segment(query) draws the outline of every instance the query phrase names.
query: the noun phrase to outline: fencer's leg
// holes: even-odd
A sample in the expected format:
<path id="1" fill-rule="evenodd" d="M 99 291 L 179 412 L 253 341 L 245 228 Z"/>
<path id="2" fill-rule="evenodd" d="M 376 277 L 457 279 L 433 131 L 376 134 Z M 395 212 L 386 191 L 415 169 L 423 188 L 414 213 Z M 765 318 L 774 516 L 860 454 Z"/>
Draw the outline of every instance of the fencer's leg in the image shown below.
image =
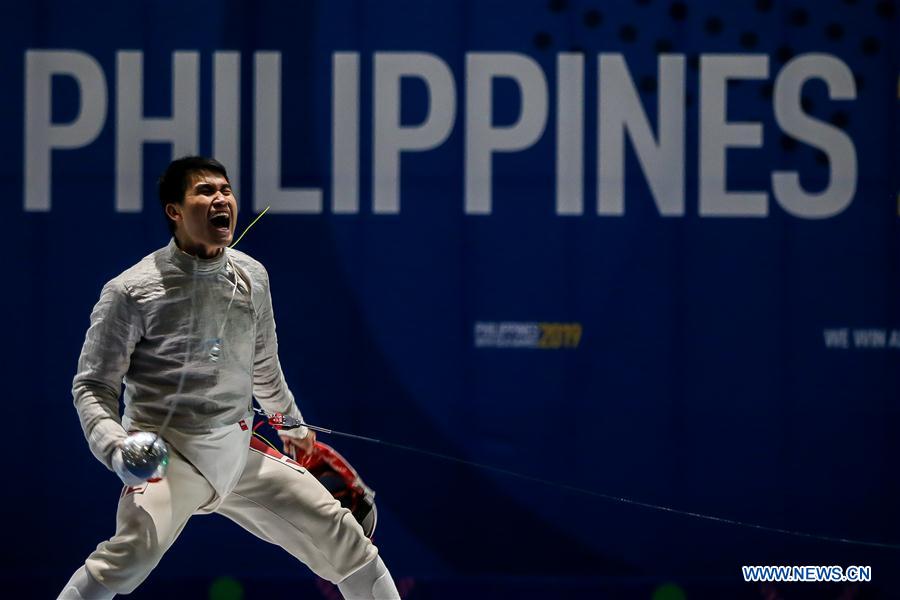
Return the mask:
<path id="1" fill-rule="evenodd" d="M 320 577 L 337 584 L 376 559 L 378 550 L 365 535 L 358 522 L 308 471 L 273 450 L 266 452 L 251 448 L 244 471 L 233 492 L 225 498 L 216 510 L 260 538 L 280 546 L 305 564 Z"/>
<path id="2" fill-rule="evenodd" d="M 114 593 L 95 580 L 82 565 L 72 576 L 57 599 L 60 600 L 111 600 L 115 595 Z"/>
<path id="3" fill-rule="evenodd" d="M 346 578 L 338 584 L 338 588 L 345 600 L 399 600 L 400 596 L 389 571 L 379 555 L 372 561 Z"/>
<path id="4" fill-rule="evenodd" d="M 87 559 L 83 568 L 85 574 L 106 590 L 108 595 L 101 595 L 96 598 L 112 598 L 114 594 L 127 594 L 133 591 L 150 573 L 179 534 L 192 514 L 215 499 L 215 491 L 194 467 L 170 447 L 169 464 L 165 478 L 160 481 L 124 489 L 120 497 L 116 517 L 116 533 L 112 538 L 101 543 Z M 93 600 L 95 596 L 83 596 L 84 600 Z"/>

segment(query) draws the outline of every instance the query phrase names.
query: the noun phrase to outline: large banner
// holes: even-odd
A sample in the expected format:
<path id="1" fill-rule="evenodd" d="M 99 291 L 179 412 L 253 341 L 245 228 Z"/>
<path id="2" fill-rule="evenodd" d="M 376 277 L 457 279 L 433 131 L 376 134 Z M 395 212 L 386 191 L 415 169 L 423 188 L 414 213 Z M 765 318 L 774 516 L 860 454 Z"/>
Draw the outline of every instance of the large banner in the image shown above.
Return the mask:
<path id="1" fill-rule="evenodd" d="M 285 376 L 309 422 L 426 451 L 321 436 L 349 458 L 378 493 L 378 545 L 410 597 L 553 597 L 551 593 L 592 594 L 627 581 L 642 595 L 744 586 L 739 567 L 750 564 L 873 565 L 873 592 L 897 589 L 896 550 L 821 538 L 900 545 L 897 424 L 900 383 L 900 162 L 898 18 L 895 2 L 870 0 L 697 2 L 638 0 L 212 2 L 47 2 L 3 6 L 0 188 L 5 204 L 8 429 L 5 501 L 15 552 L 2 565 L 2 582 L 33 585 L 49 598 L 98 542 L 112 534 L 118 481 L 91 457 L 71 404 L 71 382 L 91 309 L 103 283 L 169 240 L 154 183 L 171 158 L 200 152 L 226 164 L 240 202 L 240 227 L 270 206 L 240 245 L 269 269 Z M 194 518 L 148 582 L 209 581 L 312 577 L 303 567 L 218 517 Z"/>

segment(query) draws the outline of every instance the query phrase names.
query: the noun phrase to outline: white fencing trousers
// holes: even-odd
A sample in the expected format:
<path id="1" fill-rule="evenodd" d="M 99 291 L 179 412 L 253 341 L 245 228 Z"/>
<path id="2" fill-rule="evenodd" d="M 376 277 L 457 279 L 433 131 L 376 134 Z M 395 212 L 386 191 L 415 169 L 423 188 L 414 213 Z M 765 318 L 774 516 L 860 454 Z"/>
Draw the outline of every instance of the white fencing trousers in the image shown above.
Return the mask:
<path id="1" fill-rule="evenodd" d="M 114 597 L 114 593 L 95 581 L 91 575 L 86 570 L 82 565 L 72 576 L 65 586 L 57 600 L 110 600 Z"/>
<path id="2" fill-rule="evenodd" d="M 345 600 L 400 600 L 400 595 L 387 568 L 379 556 L 369 563 L 349 576 L 338 584 L 338 588 Z"/>
<path id="3" fill-rule="evenodd" d="M 133 488 L 125 488 L 118 504 L 116 534 L 110 539 L 101 543 L 84 564 L 91 577 L 112 592 L 126 594 L 134 590 L 152 571 L 193 514 L 215 512 L 225 516 L 260 538 L 282 547 L 321 577 L 337 584 L 376 560 L 378 552 L 349 511 L 341 506 L 311 474 L 279 453 L 250 448 L 246 466 L 232 493 L 220 499 L 205 478 L 171 446 L 170 459 L 165 479 Z"/>

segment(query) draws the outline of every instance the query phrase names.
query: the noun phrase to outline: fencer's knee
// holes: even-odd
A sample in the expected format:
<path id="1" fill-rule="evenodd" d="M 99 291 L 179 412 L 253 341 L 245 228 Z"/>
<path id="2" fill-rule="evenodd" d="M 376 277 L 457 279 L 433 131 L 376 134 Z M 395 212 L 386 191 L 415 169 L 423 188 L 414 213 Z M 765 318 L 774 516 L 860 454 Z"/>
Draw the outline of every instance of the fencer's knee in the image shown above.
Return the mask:
<path id="1" fill-rule="evenodd" d="M 133 564 L 140 565 L 141 569 L 145 573 L 144 577 L 158 565 L 165 551 L 165 550 L 159 543 L 154 540 L 147 540 L 133 547 L 132 556 Z"/>
<path id="2" fill-rule="evenodd" d="M 166 550 L 153 535 L 144 534 L 143 536 L 114 537 L 100 546 L 96 552 L 89 557 L 86 563 L 92 575 L 107 588 L 118 594 L 128 594 L 135 590 L 158 564 Z"/>

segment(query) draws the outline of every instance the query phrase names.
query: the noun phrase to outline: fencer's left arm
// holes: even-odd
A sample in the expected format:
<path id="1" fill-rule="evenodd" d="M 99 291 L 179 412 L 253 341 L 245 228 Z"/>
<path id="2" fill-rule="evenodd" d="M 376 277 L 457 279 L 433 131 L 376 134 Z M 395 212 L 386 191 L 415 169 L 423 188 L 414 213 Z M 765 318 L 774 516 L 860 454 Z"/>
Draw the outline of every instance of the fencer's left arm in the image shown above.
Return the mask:
<path id="1" fill-rule="evenodd" d="M 303 421 L 303 417 L 285 380 L 278 356 L 278 347 L 271 295 L 269 288 L 268 274 L 264 273 L 264 293 L 257 319 L 257 331 L 253 377 L 253 394 L 262 407 L 269 412 L 278 412 Z M 304 426 L 289 432 L 285 431 L 280 433 L 297 438 L 306 438 L 310 430 Z"/>

